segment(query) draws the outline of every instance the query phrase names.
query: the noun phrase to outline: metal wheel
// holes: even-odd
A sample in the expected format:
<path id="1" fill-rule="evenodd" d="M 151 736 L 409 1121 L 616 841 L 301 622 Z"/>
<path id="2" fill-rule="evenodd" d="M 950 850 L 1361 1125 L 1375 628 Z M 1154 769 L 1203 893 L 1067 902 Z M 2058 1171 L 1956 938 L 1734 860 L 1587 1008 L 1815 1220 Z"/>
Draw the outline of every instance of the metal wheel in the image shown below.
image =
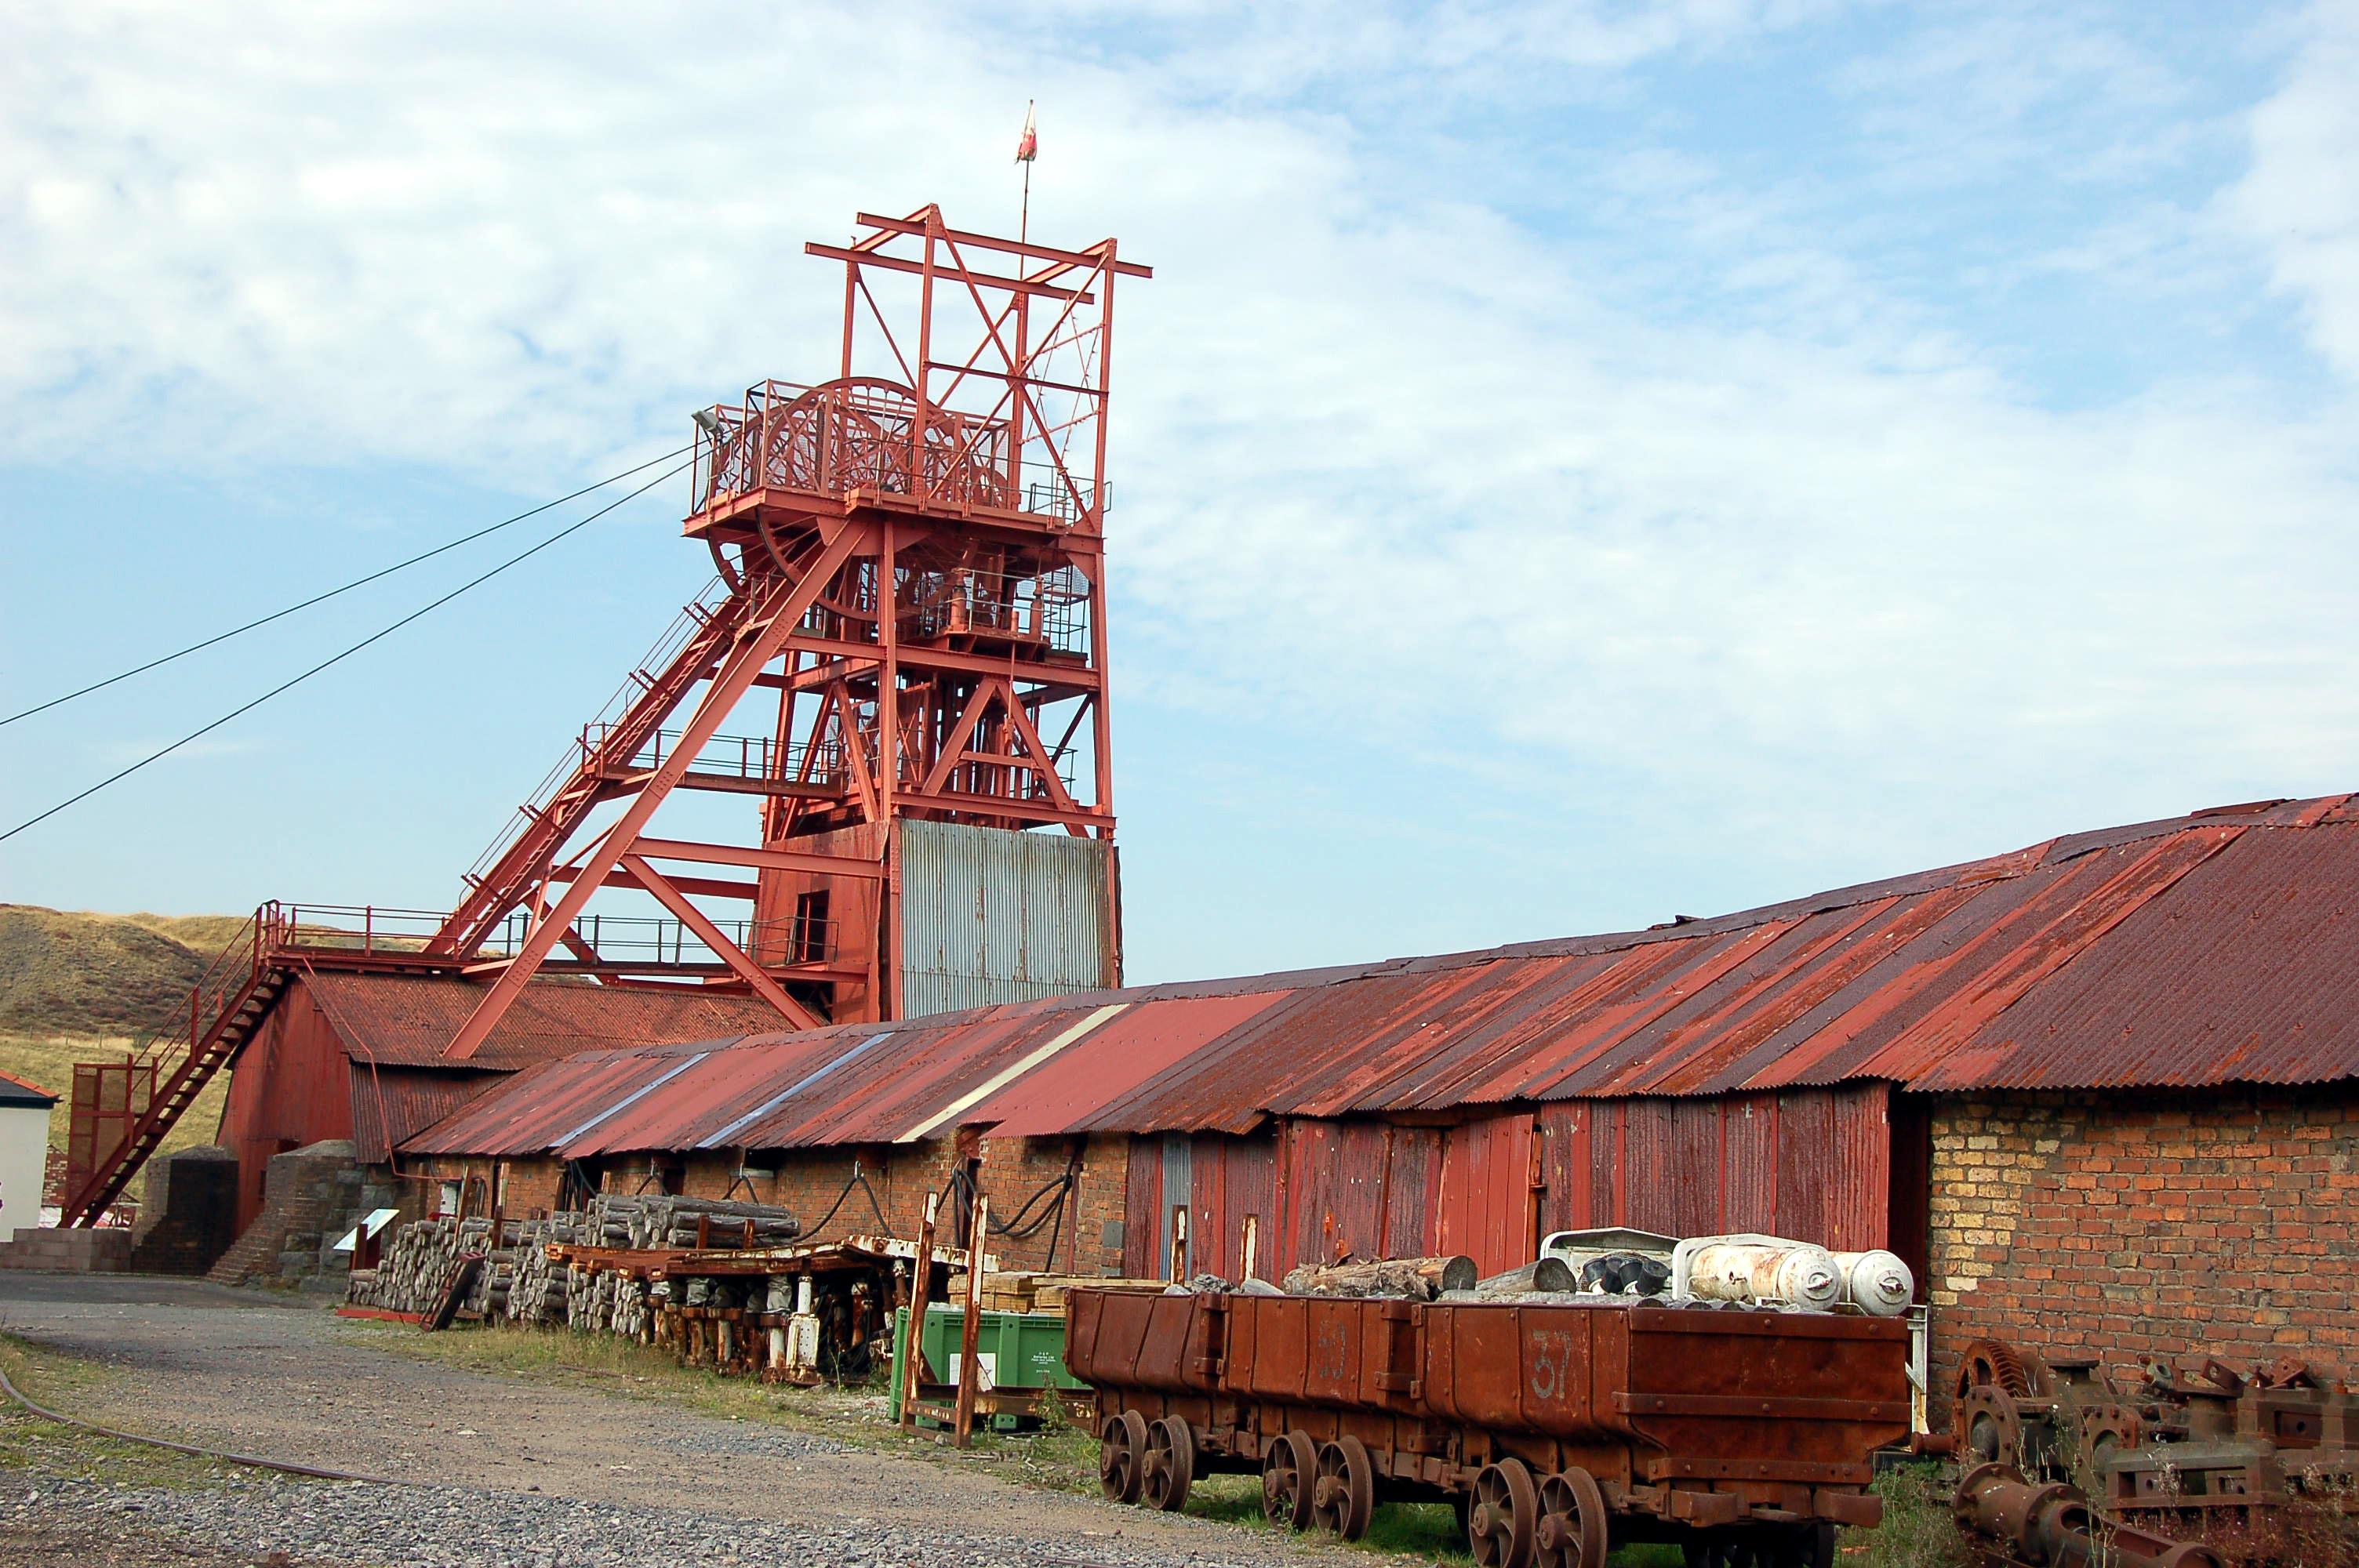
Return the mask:
<path id="1" fill-rule="evenodd" d="M 1608 1550 L 1607 1512 L 1602 1493 L 1591 1474 L 1574 1466 L 1562 1473 L 1546 1477 L 1539 1486 L 1538 1517 L 1534 1532 L 1538 1565 L 1541 1568 L 1602 1568 Z"/>
<path id="2" fill-rule="evenodd" d="M 1294 1428 L 1272 1444 L 1263 1465 L 1263 1507 L 1271 1523 L 1298 1530 L 1308 1529 L 1312 1520 L 1312 1498 L 1318 1449 L 1307 1433 Z"/>
<path id="3" fill-rule="evenodd" d="M 1364 1536 L 1374 1515 L 1374 1465 L 1364 1444 L 1356 1437 L 1348 1435 L 1320 1446 L 1312 1494 L 1312 1517 L 1319 1527 L 1350 1541 Z"/>
<path id="4" fill-rule="evenodd" d="M 1136 1411 L 1125 1411 L 1106 1419 L 1101 1433 L 1100 1476 L 1103 1494 L 1110 1500 L 1127 1503 L 1138 1501 L 1143 1477 L 1143 1460 L 1147 1439 L 1147 1422 Z"/>
<path id="5" fill-rule="evenodd" d="M 1533 1568 L 1539 1500 L 1529 1469 L 1522 1461 L 1512 1456 L 1484 1466 L 1476 1476 L 1467 1528 L 1470 1547 L 1479 1568 Z"/>
<path id="6" fill-rule="evenodd" d="M 1163 1511 L 1180 1511 L 1184 1506 L 1195 1472 L 1195 1439 L 1188 1422 L 1181 1417 L 1173 1414 L 1154 1422 L 1147 1429 L 1142 1471 L 1142 1500 L 1148 1506 Z"/>

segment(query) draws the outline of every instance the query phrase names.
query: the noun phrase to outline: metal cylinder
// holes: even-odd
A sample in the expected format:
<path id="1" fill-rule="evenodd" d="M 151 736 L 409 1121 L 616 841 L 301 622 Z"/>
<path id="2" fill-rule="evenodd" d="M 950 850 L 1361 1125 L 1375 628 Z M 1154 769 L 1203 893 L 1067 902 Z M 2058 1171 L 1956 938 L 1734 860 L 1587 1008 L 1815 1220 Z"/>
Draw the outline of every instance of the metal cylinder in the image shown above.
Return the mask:
<path id="1" fill-rule="evenodd" d="M 1832 1255 L 1817 1245 L 1776 1241 L 1726 1241 L 1699 1247 L 1689 1261 L 1687 1292 L 1699 1299 L 1735 1302 L 1778 1302 L 1799 1306 L 1828 1308 L 1842 1299 L 1843 1276 Z"/>
<path id="2" fill-rule="evenodd" d="M 1911 1271 L 1904 1261 L 1888 1250 L 1875 1249 L 1854 1252 L 1836 1252 L 1832 1255 L 1842 1277 L 1842 1298 L 1868 1314 L 1895 1317 L 1905 1312 L 1913 1300 L 1915 1281 Z"/>

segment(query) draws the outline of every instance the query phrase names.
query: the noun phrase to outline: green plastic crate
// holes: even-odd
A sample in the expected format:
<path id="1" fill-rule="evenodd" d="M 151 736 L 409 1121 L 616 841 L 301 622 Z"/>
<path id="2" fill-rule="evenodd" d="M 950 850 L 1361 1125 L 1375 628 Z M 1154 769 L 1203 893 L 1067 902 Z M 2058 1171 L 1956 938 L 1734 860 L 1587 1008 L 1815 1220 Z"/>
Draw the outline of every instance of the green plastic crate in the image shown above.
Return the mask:
<path id="1" fill-rule="evenodd" d="M 977 1355 L 991 1370 L 993 1387 L 999 1390 L 1081 1389 L 1087 1387 L 1066 1369 L 1063 1358 L 1066 1323 L 1061 1314 L 985 1311 L 979 1314 Z M 962 1342 L 963 1307 L 939 1303 L 928 1307 L 921 1339 L 930 1373 L 946 1377 Z M 890 1416 L 898 1422 L 904 1386 L 908 1312 L 907 1308 L 896 1309 Z M 1004 1415 L 992 1418 L 992 1424 L 1003 1430 L 1013 1429 L 1017 1418 Z"/>

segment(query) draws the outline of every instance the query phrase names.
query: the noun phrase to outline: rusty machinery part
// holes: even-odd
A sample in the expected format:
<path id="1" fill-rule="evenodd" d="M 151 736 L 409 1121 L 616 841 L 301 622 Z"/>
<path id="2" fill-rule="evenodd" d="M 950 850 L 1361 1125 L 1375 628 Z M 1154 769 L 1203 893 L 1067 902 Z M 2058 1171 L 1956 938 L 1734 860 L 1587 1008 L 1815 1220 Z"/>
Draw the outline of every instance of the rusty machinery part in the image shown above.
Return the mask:
<path id="1" fill-rule="evenodd" d="M 1600 1487 L 1589 1472 L 1577 1466 L 1546 1477 L 1539 1485 L 1539 1517 L 1535 1528 L 1536 1562 L 1538 1568 L 1603 1568 L 1608 1548 L 1607 1509 Z"/>
<path id="2" fill-rule="evenodd" d="M 1997 1561 L 2030 1568 L 2078 1568 L 2102 1561 L 2122 1568 L 2221 1568 L 2217 1557 L 2204 1546 L 2174 1541 L 2120 1521 L 2098 1519 L 2082 1493 L 2067 1482 L 2032 1482 L 2011 1465 L 1984 1464 L 1972 1466 L 1960 1480 L 1953 1500 L 1954 1514 L 1962 1530 L 2004 1553 Z"/>
<path id="3" fill-rule="evenodd" d="M 1107 1418 L 1102 1428 L 1099 1469 L 1102 1491 L 1109 1500 L 1128 1503 L 1138 1501 L 1143 1483 L 1143 1462 L 1147 1441 L 1147 1427 L 1145 1418 L 1135 1411 L 1125 1410 Z"/>
<path id="4" fill-rule="evenodd" d="M 1321 1528 L 1347 1541 L 1355 1541 L 1364 1535 L 1373 1517 L 1375 1502 L 1375 1474 L 1373 1459 L 1358 1436 L 1347 1435 L 1323 1444 L 1318 1449 L 1312 1498 L 1313 1519 Z"/>
<path id="5" fill-rule="evenodd" d="M 1161 1511 L 1178 1512 L 1183 1508 L 1195 1476 L 1196 1438 L 1187 1421 L 1179 1415 L 1166 1415 L 1148 1425 L 1142 1471 L 1141 1502 Z"/>
<path id="6" fill-rule="evenodd" d="M 1531 1568 L 1535 1557 L 1538 1491 L 1527 1465 L 1511 1455 L 1484 1466 L 1476 1476 L 1466 1526 L 1470 1550 L 1479 1568 Z"/>
<path id="7" fill-rule="evenodd" d="M 2006 1341 L 1987 1338 L 1972 1341 L 1962 1350 L 1955 1393 L 1962 1399 L 1973 1389 L 1989 1386 L 1999 1388 L 2017 1400 L 2049 1395 L 2052 1390 L 2052 1375 L 2037 1353 L 2024 1351 Z"/>
<path id="8" fill-rule="evenodd" d="M 1997 1463 L 2025 1468 L 2025 1427 L 2023 1411 L 2016 1397 L 1998 1385 L 1984 1382 L 1962 1392 L 1955 1407 L 1958 1459 L 1963 1465 Z"/>
<path id="9" fill-rule="evenodd" d="M 1273 1524 L 1297 1530 L 1308 1530 L 1312 1521 L 1312 1489 L 1317 1460 L 1317 1446 L 1308 1433 L 1298 1428 L 1288 1430 L 1270 1445 L 1263 1463 L 1263 1502 L 1265 1514 Z"/>

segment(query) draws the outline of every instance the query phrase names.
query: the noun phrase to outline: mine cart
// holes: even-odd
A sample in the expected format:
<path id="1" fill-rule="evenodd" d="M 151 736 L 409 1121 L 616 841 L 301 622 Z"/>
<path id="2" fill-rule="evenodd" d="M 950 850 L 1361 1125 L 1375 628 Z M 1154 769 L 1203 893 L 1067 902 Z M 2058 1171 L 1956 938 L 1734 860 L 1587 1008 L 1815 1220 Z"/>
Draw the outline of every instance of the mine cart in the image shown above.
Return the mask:
<path id="1" fill-rule="evenodd" d="M 1208 1292 L 1139 1295 L 1076 1290 L 1071 1297 L 1066 1364 L 1094 1389 L 1103 1487 L 1110 1498 L 1178 1510 L 1198 1474 L 1259 1471 L 1271 1519 L 1356 1539 L 1384 1501 L 1448 1500 L 1457 1506 L 1482 1568 L 1598 1568 L 1609 1549 L 1628 1541 L 1676 1541 L 1695 1563 L 1827 1563 L 1837 1525 L 1877 1523 L 1881 1501 L 1867 1490 L 1875 1450 L 1908 1438 L 1908 1327 L 1897 1319 L 1595 1297 L 1537 1303 L 1442 1303 Z"/>

